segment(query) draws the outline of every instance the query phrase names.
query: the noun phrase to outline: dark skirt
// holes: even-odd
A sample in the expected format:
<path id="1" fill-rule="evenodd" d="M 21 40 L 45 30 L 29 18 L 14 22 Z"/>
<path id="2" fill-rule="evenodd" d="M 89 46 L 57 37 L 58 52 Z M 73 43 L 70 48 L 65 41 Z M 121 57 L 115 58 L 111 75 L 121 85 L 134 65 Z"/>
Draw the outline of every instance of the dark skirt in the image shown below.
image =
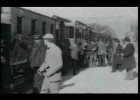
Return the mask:
<path id="1" fill-rule="evenodd" d="M 127 57 L 123 59 L 123 64 L 124 68 L 129 69 L 137 68 L 136 67 L 136 62 L 134 56 L 134 55 Z"/>
<path id="2" fill-rule="evenodd" d="M 116 64 L 122 64 L 122 62 L 121 55 L 118 55 L 114 54 L 113 57 L 113 63 Z"/>

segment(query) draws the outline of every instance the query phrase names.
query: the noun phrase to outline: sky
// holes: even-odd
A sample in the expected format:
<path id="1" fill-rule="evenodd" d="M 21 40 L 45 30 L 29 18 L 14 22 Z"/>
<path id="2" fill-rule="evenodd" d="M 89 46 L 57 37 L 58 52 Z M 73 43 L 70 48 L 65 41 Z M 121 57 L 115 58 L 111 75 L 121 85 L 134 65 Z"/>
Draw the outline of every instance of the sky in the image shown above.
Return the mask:
<path id="1" fill-rule="evenodd" d="M 105 24 L 111 26 L 113 30 L 114 30 L 118 37 L 122 37 L 123 36 L 125 32 L 129 30 L 130 26 L 129 24 L 130 24 L 135 21 L 137 21 L 138 17 L 138 7 L 21 7 L 23 8 L 31 10 L 48 16 L 51 17 L 52 15 L 56 15 L 69 19 L 73 21 L 77 20 L 77 19 L 83 22 L 88 24 L 93 23 Z"/>

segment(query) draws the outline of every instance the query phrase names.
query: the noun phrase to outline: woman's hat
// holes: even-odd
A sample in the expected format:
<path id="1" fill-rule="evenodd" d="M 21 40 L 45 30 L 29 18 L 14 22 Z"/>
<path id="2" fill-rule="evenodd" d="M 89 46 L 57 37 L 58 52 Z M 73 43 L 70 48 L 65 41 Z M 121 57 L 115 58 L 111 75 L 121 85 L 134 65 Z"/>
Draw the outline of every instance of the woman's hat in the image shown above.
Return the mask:
<path id="1" fill-rule="evenodd" d="M 126 42 L 130 42 L 130 38 L 129 37 L 125 37 L 125 39 L 124 39 Z"/>

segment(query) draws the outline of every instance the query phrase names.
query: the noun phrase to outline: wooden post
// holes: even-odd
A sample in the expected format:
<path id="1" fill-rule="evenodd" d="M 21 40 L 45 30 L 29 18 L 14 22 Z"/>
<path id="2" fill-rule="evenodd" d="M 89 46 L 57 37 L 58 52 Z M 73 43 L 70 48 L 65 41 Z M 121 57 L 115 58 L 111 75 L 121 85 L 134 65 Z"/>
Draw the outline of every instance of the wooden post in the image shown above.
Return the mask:
<path id="1" fill-rule="evenodd" d="M 74 29 L 74 42 L 76 38 L 76 24 L 77 24 L 75 20 Z"/>

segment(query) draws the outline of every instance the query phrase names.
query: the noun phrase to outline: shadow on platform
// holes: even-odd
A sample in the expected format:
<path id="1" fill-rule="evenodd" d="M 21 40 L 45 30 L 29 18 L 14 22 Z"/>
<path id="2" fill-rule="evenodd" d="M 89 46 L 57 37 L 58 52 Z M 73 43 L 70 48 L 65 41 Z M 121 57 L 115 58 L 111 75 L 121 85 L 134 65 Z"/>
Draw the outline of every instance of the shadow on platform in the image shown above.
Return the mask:
<path id="1" fill-rule="evenodd" d="M 67 84 L 60 86 L 60 90 L 64 88 L 74 86 L 76 84 L 74 83 L 69 83 L 71 84 Z"/>

